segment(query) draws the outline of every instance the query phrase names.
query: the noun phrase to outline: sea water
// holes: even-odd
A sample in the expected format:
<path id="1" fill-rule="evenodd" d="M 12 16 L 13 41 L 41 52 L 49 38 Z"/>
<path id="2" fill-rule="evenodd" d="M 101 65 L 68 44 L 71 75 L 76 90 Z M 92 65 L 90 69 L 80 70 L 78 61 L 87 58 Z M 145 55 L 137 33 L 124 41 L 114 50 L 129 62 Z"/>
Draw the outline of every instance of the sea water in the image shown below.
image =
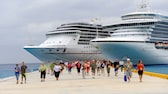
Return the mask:
<path id="1" fill-rule="evenodd" d="M 168 75 L 168 65 L 147 65 L 149 66 L 145 66 L 145 71 L 153 72 L 157 73 L 166 74 Z"/>

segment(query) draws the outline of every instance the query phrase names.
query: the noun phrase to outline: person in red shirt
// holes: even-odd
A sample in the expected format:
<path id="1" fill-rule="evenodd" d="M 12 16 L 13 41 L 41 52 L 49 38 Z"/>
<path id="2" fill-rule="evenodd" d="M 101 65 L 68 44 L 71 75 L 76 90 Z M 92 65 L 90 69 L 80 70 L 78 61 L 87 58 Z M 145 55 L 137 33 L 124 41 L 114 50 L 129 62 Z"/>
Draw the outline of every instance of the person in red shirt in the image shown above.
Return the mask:
<path id="1" fill-rule="evenodd" d="M 143 65 L 142 60 L 139 60 L 137 66 L 138 73 L 140 82 L 142 82 L 142 78 L 144 69 L 144 63 Z"/>

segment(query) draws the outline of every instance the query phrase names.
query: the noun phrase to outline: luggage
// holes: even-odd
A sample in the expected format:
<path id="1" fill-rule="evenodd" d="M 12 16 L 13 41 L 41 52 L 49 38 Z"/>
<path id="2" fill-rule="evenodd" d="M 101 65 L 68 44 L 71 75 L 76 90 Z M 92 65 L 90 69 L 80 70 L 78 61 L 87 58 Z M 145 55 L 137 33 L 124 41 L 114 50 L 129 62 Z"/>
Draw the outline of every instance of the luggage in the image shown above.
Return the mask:
<path id="1" fill-rule="evenodd" d="M 127 77 L 128 76 L 124 75 L 124 81 L 127 82 Z"/>

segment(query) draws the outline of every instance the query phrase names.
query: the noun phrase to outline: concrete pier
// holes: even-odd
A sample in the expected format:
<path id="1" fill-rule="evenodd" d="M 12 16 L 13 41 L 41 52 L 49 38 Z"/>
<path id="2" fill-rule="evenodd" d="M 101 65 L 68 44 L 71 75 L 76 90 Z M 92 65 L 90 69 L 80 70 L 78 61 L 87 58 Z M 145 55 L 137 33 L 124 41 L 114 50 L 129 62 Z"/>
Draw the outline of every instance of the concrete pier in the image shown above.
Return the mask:
<path id="1" fill-rule="evenodd" d="M 27 73 L 27 83 L 25 84 L 16 84 L 15 77 L 12 77 L 12 78 L 2 82 L 0 82 L 0 94 L 168 94 L 168 80 L 156 77 L 154 77 L 146 75 L 143 76 L 143 81 L 141 84 L 139 81 L 138 75 L 137 73 L 133 73 L 133 78 L 132 76 L 131 82 L 124 82 L 123 75 L 124 77 L 124 73 L 119 71 L 118 77 L 114 76 L 114 73 L 112 68 L 111 70 L 110 77 L 107 77 L 107 74 L 99 76 L 95 75 L 97 76 L 93 80 L 90 72 L 89 76 L 86 76 L 86 79 L 82 79 L 82 74 L 78 75 L 76 71 L 76 69 L 73 69 L 71 74 L 70 74 L 65 70 L 62 72 L 58 81 L 56 81 L 54 76 L 47 74 L 45 82 L 40 82 L 40 73 L 38 72 Z"/>

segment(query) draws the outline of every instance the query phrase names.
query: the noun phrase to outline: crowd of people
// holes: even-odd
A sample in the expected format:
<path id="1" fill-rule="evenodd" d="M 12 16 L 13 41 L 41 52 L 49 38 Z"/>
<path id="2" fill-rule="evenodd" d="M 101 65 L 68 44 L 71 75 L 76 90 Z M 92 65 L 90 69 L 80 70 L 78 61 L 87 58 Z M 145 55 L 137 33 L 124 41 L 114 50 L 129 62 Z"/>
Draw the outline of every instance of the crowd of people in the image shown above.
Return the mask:
<path id="1" fill-rule="evenodd" d="M 56 80 L 59 80 L 59 76 L 62 71 L 66 71 L 67 70 L 70 75 L 72 70 L 72 69 L 76 69 L 78 75 L 82 74 L 82 78 L 84 79 L 91 73 L 93 80 L 97 74 L 97 76 L 105 76 L 105 72 L 106 72 L 108 77 L 110 77 L 110 73 L 112 66 L 114 69 L 114 75 L 117 76 L 118 76 L 118 73 L 119 69 L 123 72 L 126 80 L 124 81 L 130 82 L 132 75 L 132 71 L 134 68 L 132 63 L 130 59 L 128 58 L 126 62 L 122 61 L 119 61 L 117 58 L 114 62 L 103 60 L 90 60 L 80 61 L 82 60 L 77 61 L 65 62 L 59 61 L 45 64 L 45 62 L 42 62 L 39 68 L 40 75 L 41 81 L 41 82 L 45 82 L 46 75 L 47 73 L 53 75 L 54 75 Z M 21 73 L 21 81 L 20 83 L 23 84 L 23 79 L 25 84 L 26 83 L 26 79 L 27 67 L 23 61 L 21 67 L 17 66 L 19 65 L 17 63 L 15 69 L 16 80 L 16 84 L 18 84 L 19 82 L 19 76 Z M 142 60 L 139 60 L 138 65 L 137 63 L 137 68 L 136 68 L 138 72 L 140 82 L 142 82 L 142 78 L 144 69 L 144 63 L 143 65 Z"/>

